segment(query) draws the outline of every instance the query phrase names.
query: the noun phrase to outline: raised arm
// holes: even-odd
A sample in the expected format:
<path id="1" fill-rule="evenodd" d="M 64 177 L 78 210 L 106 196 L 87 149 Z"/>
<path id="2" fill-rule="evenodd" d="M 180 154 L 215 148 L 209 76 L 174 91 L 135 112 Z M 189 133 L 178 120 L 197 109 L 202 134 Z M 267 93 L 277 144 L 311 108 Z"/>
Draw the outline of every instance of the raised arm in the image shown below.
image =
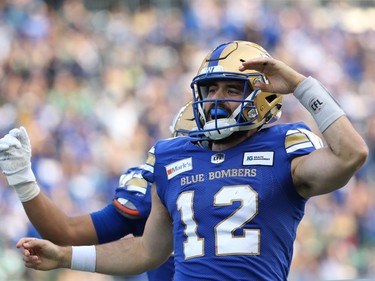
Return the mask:
<path id="1" fill-rule="evenodd" d="M 94 246 L 68 247 L 60 247 L 46 240 L 31 238 L 23 238 L 17 244 L 17 248 L 24 248 L 24 262 L 26 267 L 42 270 L 49 270 L 57 268 L 70 268 L 83 271 L 95 271 L 101 273 L 113 275 L 132 275 L 147 271 L 156 267 L 168 259 L 173 249 L 172 223 L 168 212 L 159 199 L 153 185 L 152 196 L 152 210 L 142 237 L 128 238 L 105 244 Z"/>
<path id="2" fill-rule="evenodd" d="M 7 178 L 9 185 L 14 187 L 22 203 L 26 213 L 30 221 L 37 230 L 41 236 L 54 242 L 61 245 L 67 245 L 96 244 L 98 240 L 94 226 L 90 215 L 86 215 L 74 217 L 69 217 L 43 193 L 37 183 L 31 167 L 31 146 L 29 138 L 25 129 L 22 127 L 11 130 L 7 135 L 0 139 L 0 168 Z"/>
<path id="3" fill-rule="evenodd" d="M 355 129 L 342 110 L 329 93 L 319 82 L 311 77 L 309 77 L 299 84 L 294 93 L 294 94 L 312 115 L 316 122 L 327 144 L 326 147 L 319 149 L 308 155 L 297 158 L 292 162 L 292 170 L 294 182 L 300 194 L 306 198 L 330 192 L 342 187 L 346 184 L 355 173 L 364 163 L 368 156 L 368 150 L 367 146 L 362 138 Z"/>
<path id="4" fill-rule="evenodd" d="M 328 146 L 320 149 L 308 155 L 296 158 L 292 162 L 292 177 L 297 190 L 303 197 L 307 198 L 333 191 L 345 185 L 359 168 L 363 165 L 368 156 L 368 150 L 367 146 L 362 138 L 354 128 L 343 111 L 324 87 L 315 79 L 311 77 L 307 78 L 290 67 L 281 61 L 270 58 L 258 58 L 244 62 L 240 69 L 254 69 L 265 74 L 269 80 L 268 84 L 260 83 L 256 85 L 264 91 L 286 94 L 292 93 L 311 114 L 320 129 Z"/>

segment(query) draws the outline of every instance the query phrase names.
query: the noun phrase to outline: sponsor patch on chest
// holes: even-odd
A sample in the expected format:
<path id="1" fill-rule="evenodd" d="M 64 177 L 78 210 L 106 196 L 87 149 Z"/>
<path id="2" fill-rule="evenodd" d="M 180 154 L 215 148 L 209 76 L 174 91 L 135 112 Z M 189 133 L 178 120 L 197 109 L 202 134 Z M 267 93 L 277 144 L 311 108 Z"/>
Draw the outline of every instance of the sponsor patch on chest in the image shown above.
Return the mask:
<path id="1" fill-rule="evenodd" d="M 191 156 L 190 158 L 186 158 L 170 164 L 166 166 L 165 166 L 167 174 L 168 179 L 171 179 L 176 176 L 184 172 L 189 171 L 193 169 L 192 160 Z"/>
<path id="2" fill-rule="evenodd" d="M 243 161 L 243 165 L 252 165 L 269 166 L 273 166 L 274 158 L 274 152 L 272 151 L 264 151 L 262 152 L 245 152 L 244 155 Z"/>

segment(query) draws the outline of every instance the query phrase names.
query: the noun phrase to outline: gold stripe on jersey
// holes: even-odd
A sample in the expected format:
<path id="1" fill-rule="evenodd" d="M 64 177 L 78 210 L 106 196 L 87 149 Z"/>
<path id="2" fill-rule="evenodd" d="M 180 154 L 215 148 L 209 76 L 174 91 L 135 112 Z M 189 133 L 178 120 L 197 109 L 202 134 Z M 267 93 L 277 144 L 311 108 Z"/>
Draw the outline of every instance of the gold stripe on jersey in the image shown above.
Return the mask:
<path id="1" fill-rule="evenodd" d="M 308 137 L 304 134 L 300 132 L 298 132 L 291 135 L 287 135 L 285 141 L 285 146 L 287 149 L 292 146 L 298 144 L 302 143 L 307 142 L 309 141 Z"/>
<path id="2" fill-rule="evenodd" d="M 289 153 L 302 149 L 314 147 L 316 149 L 318 149 L 324 146 L 324 145 L 321 139 L 311 131 L 301 128 L 300 129 L 290 130 L 287 132 L 285 140 L 285 144 L 286 152 Z"/>
<path id="3" fill-rule="evenodd" d="M 154 166 L 155 164 L 156 159 L 154 154 L 153 154 L 149 152 L 148 155 L 148 159 L 147 157 L 146 164 L 147 164 L 151 166 Z"/>
<path id="4" fill-rule="evenodd" d="M 126 184 L 126 186 L 131 185 L 137 186 L 140 187 L 147 188 L 148 184 L 147 181 L 142 178 L 133 178 L 129 180 Z"/>

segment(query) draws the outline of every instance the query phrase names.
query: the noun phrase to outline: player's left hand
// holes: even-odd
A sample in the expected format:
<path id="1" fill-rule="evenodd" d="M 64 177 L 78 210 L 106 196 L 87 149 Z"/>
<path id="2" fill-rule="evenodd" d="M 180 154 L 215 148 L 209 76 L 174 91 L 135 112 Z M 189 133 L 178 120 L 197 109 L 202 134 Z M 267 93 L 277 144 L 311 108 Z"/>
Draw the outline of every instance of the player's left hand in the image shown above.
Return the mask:
<path id="1" fill-rule="evenodd" d="M 293 93 L 296 88 L 306 77 L 293 69 L 289 66 L 283 62 L 270 57 L 259 57 L 257 58 L 251 59 L 244 62 L 242 64 L 239 68 L 240 71 L 249 70 L 255 70 L 262 73 L 266 75 L 267 79 L 269 80 L 269 84 L 259 82 L 255 85 L 263 91 L 284 94 L 288 94 Z"/>

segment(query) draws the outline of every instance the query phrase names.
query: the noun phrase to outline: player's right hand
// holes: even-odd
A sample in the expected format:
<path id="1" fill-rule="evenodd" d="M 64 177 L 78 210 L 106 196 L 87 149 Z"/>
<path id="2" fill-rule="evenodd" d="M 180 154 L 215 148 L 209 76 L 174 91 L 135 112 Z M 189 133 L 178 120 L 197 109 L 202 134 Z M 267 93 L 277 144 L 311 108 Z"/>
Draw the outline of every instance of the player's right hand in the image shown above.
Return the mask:
<path id="1" fill-rule="evenodd" d="M 288 94 L 293 93 L 296 88 L 306 77 L 289 66 L 283 62 L 270 57 L 257 57 L 259 58 L 254 58 L 247 61 L 243 62 L 239 69 L 242 71 L 250 69 L 258 71 L 266 75 L 269 83 L 263 83 L 260 81 L 256 83 L 256 86 L 262 90 L 262 91 L 283 94 Z"/>
<path id="2" fill-rule="evenodd" d="M 40 239 L 34 238 L 22 238 L 17 242 L 16 247 L 23 249 L 23 260 L 26 267 L 35 269 L 45 271 L 58 268 L 70 268 L 71 247 L 62 247 L 58 246 L 47 240 Z"/>

